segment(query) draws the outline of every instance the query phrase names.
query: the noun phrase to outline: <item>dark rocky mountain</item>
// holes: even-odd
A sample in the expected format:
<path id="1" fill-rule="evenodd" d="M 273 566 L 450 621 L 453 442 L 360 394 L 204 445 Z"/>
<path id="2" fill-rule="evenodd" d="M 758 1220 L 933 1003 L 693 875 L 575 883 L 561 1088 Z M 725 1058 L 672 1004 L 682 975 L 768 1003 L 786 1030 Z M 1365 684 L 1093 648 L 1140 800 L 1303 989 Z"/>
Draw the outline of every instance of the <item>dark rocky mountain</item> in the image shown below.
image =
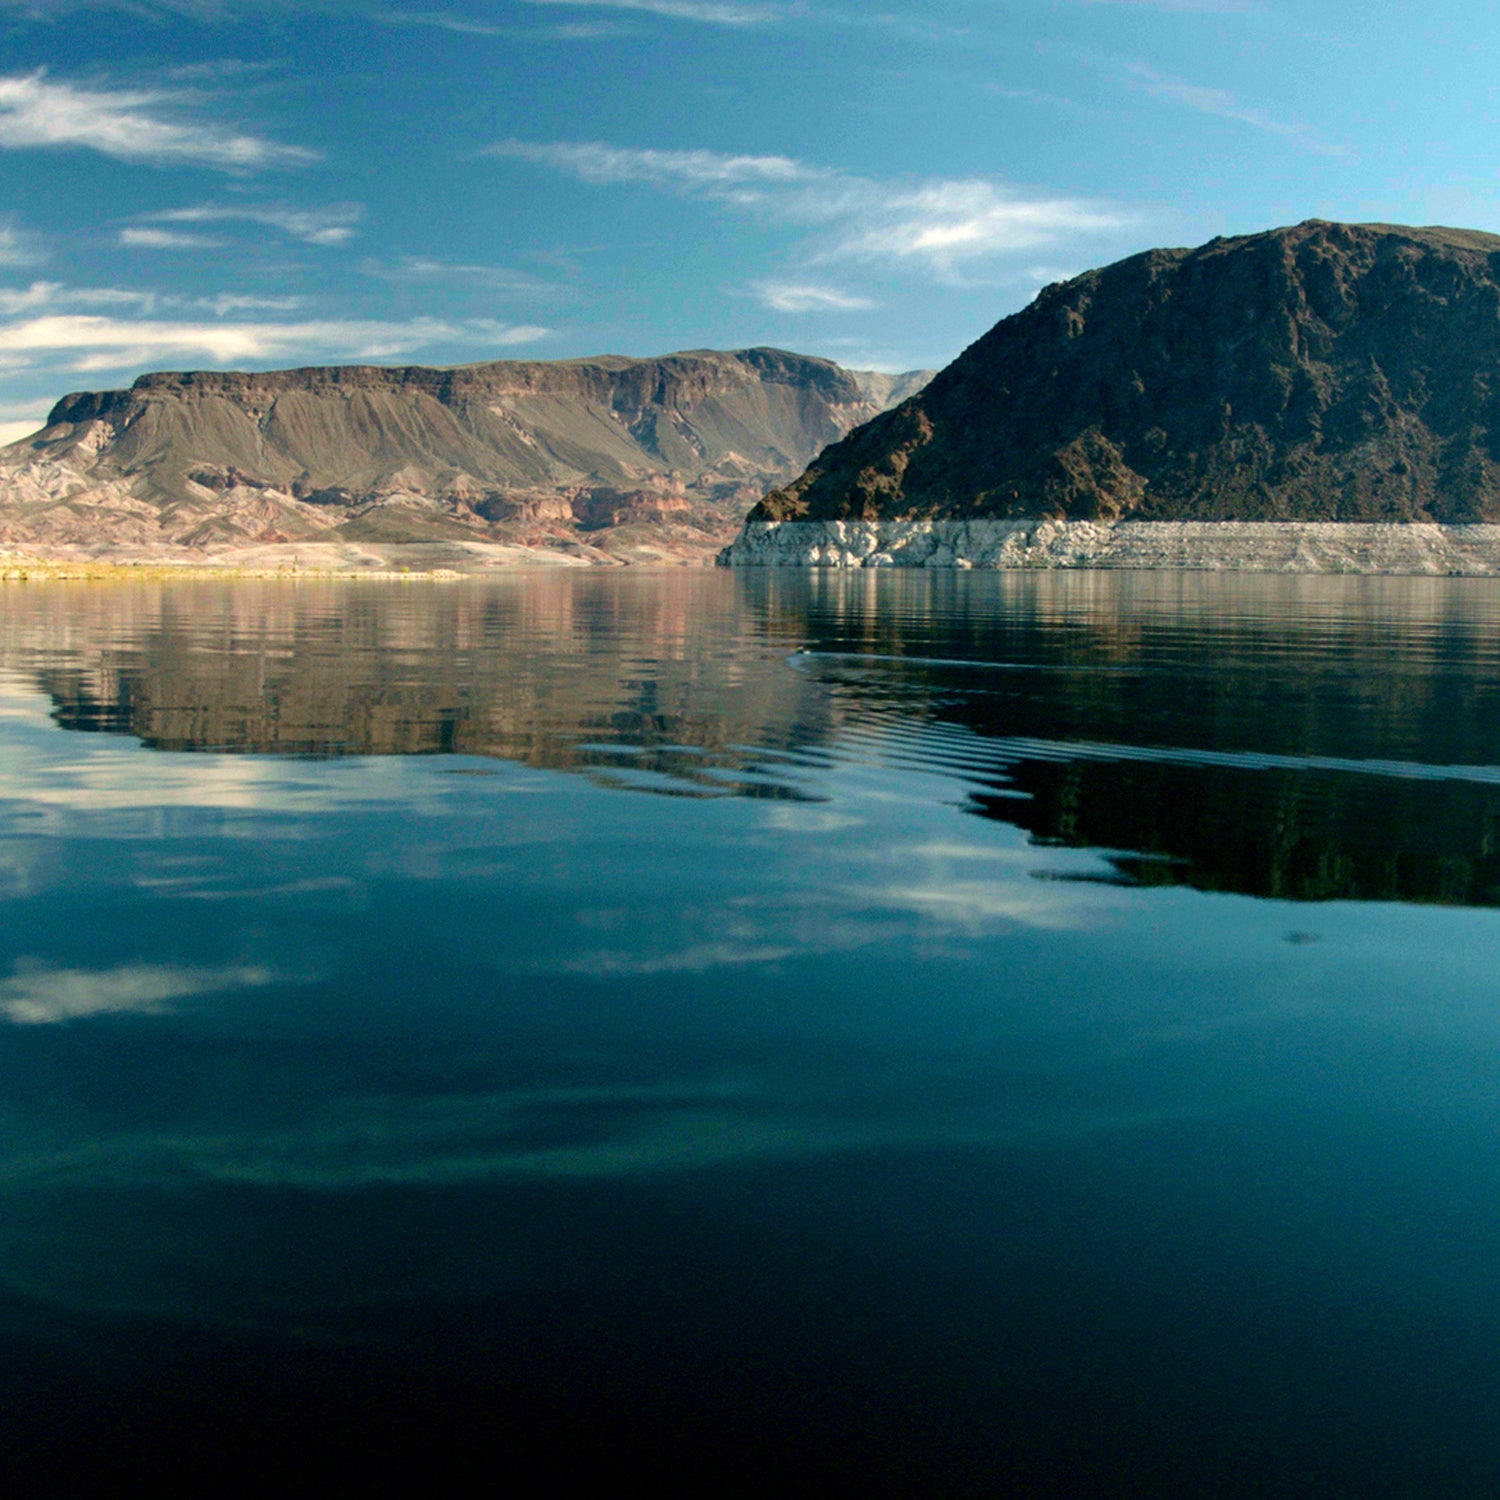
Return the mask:
<path id="1" fill-rule="evenodd" d="M 557 361 L 496 362 L 451 368 L 326 367 L 263 373 L 203 372 L 145 374 L 127 390 L 76 393 L 59 400 L 42 431 L 0 454 L 0 544 L 220 548 L 254 544 L 460 541 L 560 548 L 591 555 L 706 553 L 730 535 L 748 505 L 768 488 L 794 476 L 818 450 L 919 386 L 927 371 L 898 376 L 846 370 L 826 360 L 761 347 L 735 352 L 696 351 L 651 359 L 611 357 Z"/>
<path id="2" fill-rule="evenodd" d="M 1311 222 L 1265 233 L 1212 241 L 1196 250 L 1157 249 L 1046 288 L 1028 307 L 1002 321 L 913 397 L 831 447 L 795 483 L 769 495 L 751 512 L 751 521 L 1054 518 L 1058 520 L 1432 522 L 1500 522 L 1500 237 L 1468 230 Z"/>

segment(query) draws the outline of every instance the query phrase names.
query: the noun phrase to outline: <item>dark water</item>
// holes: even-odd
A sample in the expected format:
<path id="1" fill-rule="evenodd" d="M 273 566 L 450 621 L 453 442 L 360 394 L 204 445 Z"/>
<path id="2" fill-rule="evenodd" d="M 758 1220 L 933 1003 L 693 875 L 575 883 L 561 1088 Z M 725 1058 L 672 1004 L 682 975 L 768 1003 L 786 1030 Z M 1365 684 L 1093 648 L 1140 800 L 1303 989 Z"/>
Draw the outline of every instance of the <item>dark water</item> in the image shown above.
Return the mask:
<path id="1" fill-rule="evenodd" d="M 1500 1472 L 1500 588 L 1486 581 L 1067 576 L 583 575 L 445 585 L 9 586 L 0 603 L 0 1475 L 285 1478 L 315 1464 L 389 1480 L 462 1452 L 523 1494 L 582 1476 L 607 1493 L 637 1473 L 671 1495 L 740 1486 L 833 1495 L 1497 1496 Z"/>

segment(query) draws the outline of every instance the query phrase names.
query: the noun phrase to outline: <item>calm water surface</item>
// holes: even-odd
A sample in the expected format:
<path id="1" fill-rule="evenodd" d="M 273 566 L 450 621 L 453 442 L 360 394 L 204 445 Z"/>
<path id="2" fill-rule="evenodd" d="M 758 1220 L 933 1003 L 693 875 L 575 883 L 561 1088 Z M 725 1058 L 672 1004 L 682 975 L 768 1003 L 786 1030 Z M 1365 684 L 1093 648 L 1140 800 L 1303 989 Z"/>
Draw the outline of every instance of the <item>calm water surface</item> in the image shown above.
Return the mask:
<path id="1" fill-rule="evenodd" d="M 649 1473 L 661 1493 L 711 1492 L 726 1477 L 813 1494 L 1459 1496 L 1500 1495 L 1500 587 L 1487 581 L 1173 577 L 581 573 L 447 584 L 7 585 L 0 604 L 0 1472 L 290 1475 L 314 1456 L 382 1476 L 462 1449 L 506 1475 L 539 1458 L 550 1476 Z"/>

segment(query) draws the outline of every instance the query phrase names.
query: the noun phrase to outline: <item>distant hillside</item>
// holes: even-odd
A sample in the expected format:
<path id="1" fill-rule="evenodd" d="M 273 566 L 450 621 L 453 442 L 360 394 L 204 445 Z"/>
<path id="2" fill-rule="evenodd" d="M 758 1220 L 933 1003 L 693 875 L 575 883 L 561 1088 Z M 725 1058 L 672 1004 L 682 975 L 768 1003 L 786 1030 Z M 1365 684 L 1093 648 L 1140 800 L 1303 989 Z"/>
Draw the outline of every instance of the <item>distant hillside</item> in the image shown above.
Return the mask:
<path id="1" fill-rule="evenodd" d="M 693 555 L 725 539 L 758 495 L 795 475 L 817 451 L 920 385 L 929 372 L 894 375 L 847 371 L 826 360 L 769 349 L 697 351 L 650 359 L 611 357 L 557 361 L 497 362 L 451 368 L 328 367 L 261 373 L 190 372 L 145 375 L 127 390 L 73 394 L 57 402 L 42 432 L 0 452 L 0 544 L 214 548 L 248 543 L 473 540 L 573 548 L 590 555 Z"/>
<path id="2" fill-rule="evenodd" d="M 1194 250 L 1154 250 L 1047 288 L 1028 307 L 998 324 L 916 395 L 830 448 L 798 479 L 755 506 L 751 521 L 1051 519 L 1081 521 L 1430 521 L 1450 524 L 1500 521 L 1500 237 L 1474 231 L 1315 222 L 1211 243 Z"/>

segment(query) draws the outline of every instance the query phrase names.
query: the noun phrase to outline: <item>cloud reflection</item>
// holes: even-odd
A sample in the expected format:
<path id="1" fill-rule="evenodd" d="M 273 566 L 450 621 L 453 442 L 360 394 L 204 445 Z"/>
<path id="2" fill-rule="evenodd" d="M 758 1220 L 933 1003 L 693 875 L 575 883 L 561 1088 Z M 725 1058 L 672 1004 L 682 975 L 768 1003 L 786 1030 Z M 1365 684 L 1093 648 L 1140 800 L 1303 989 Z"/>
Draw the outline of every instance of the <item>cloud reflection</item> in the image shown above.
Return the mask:
<path id="1" fill-rule="evenodd" d="M 845 816 L 819 829 L 816 806 L 804 831 L 822 836 L 821 862 L 810 870 L 800 850 L 779 845 L 764 857 L 789 861 L 783 895 L 746 895 L 714 905 L 680 905 L 668 915 L 658 909 L 629 921 L 605 921 L 603 911 L 584 907 L 575 912 L 576 933 L 565 951 L 538 955 L 528 965 L 535 970 L 606 978 L 707 972 L 745 966 L 780 964 L 893 944 L 907 954 L 926 944 L 1004 938 L 1022 932 L 1084 932 L 1113 924 L 1128 896 L 1091 877 L 1109 872 L 1097 856 L 1069 851 L 1041 851 L 1012 834 L 1013 842 L 987 845 L 956 840 L 885 841 L 865 834 L 879 823 L 860 815 Z M 618 931 L 627 926 L 631 943 L 592 946 L 592 933 Z M 871 799 L 893 794 L 889 778 L 875 777 L 860 795 Z M 1037 878 L 1040 865 L 1050 877 L 1064 872 L 1080 879 Z"/>
<path id="2" fill-rule="evenodd" d="M 978 935 L 1009 924 L 1056 930 L 1080 929 L 1092 925 L 1093 911 L 1085 911 L 1077 900 L 1056 897 L 1043 885 L 936 879 L 922 883 L 891 886 L 878 893 L 879 899 L 887 906 L 919 915 L 945 931 L 958 930 L 971 935 Z"/>
<path id="3" fill-rule="evenodd" d="M 127 1131 L 11 1151 L 0 1164 L 0 1185 L 184 1187 L 215 1183 L 334 1192 L 385 1186 L 429 1187 L 500 1181 L 618 1179 L 675 1173 L 775 1157 L 790 1158 L 895 1146 L 1007 1144 L 1049 1136 L 1072 1137 L 1131 1127 L 1165 1118 L 1194 1118 L 1226 1108 L 1223 1100 L 1133 1110 L 1061 1108 L 1021 1116 L 991 1101 L 889 1110 L 877 1117 L 829 1100 L 826 1089 L 788 1078 L 504 1091 L 458 1096 L 352 1096 L 318 1106 L 277 1126 Z"/>
<path id="4" fill-rule="evenodd" d="M 170 1008 L 172 1002 L 199 995 L 263 986 L 273 981 L 272 971 L 259 967 L 194 968 L 165 965 L 126 965 L 103 970 L 50 969 L 24 959 L 11 978 L 0 982 L 0 1015 L 15 1025 L 50 1025 L 107 1014 L 131 1013 L 158 1014 Z"/>

